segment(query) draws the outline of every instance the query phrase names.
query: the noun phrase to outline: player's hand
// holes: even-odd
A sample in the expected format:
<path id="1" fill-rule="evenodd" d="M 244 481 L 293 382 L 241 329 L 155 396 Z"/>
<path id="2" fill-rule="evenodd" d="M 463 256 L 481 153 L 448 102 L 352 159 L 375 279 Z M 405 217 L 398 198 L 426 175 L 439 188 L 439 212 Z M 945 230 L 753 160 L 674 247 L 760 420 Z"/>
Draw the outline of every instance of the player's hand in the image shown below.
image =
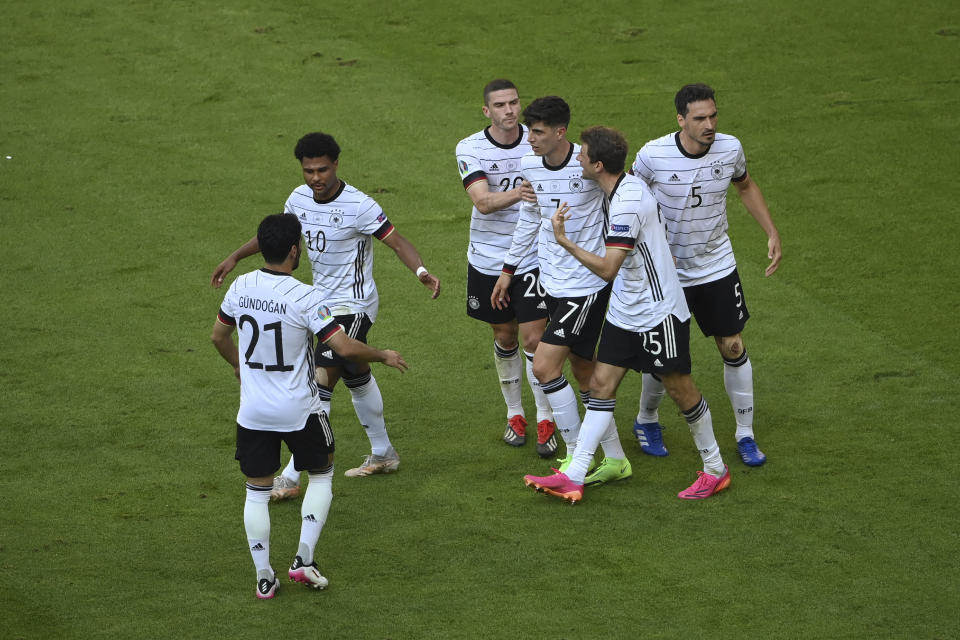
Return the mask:
<path id="1" fill-rule="evenodd" d="M 222 284 L 227 274 L 229 274 L 236 266 L 237 262 L 238 261 L 231 256 L 219 264 L 216 268 L 211 277 L 211 285 L 215 288 L 219 288 Z"/>
<path id="2" fill-rule="evenodd" d="M 385 355 L 384 364 L 397 369 L 401 371 L 401 373 L 408 369 L 408 365 L 398 352 L 391 350 L 383 350 Z"/>
<path id="3" fill-rule="evenodd" d="M 509 288 L 513 277 L 505 273 L 500 275 L 496 283 L 492 292 L 490 301 L 493 308 L 500 310 L 506 308 L 510 301 Z"/>
<path id="4" fill-rule="evenodd" d="M 556 241 L 563 246 L 567 238 L 565 234 L 565 222 L 569 215 L 570 210 L 567 202 L 563 202 L 557 209 L 551 218 L 551 221 Z"/>
<path id="5" fill-rule="evenodd" d="M 432 294 L 431 299 L 436 299 L 440 294 L 440 282 L 438 278 L 432 274 L 428 273 L 424 273 L 419 279 L 423 285 L 432 290 Z"/>
<path id="6" fill-rule="evenodd" d="M 523 180 L 520 187 L 520 196 L 522 201 L 528 202 L 534 204 L 539 203 L 531 182 Z"/>
<path id="7" fill-rule="evenodd" d="M 772 261 L 765 270 L 765 276 L 768 277 L 776 271 L 780 263 L 782 256 L 782 249 L 779 234 L 775 234 L 768 239 L 768 258 Z"/>

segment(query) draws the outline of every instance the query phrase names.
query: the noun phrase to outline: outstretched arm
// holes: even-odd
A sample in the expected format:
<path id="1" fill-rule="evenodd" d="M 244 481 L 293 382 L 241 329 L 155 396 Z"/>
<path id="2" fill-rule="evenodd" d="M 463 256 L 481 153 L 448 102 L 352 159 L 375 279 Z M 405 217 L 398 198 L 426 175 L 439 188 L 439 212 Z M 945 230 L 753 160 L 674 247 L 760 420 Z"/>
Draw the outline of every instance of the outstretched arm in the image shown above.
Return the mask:
<path id="1" fill-rule="evenodd" d="M 771 276 L 777 269 L 782 257 L 782 250 L 780 237 L 762 193 L 758 185 L 752 179 L 748 173 L 744 179 L 734 183 L 743 205 L 766 233 L 768 237 L 768 257 L 771 261 L 765 270 L 765 276 Z"/>
<path id="2" fill-rule="evenodd" d="M 236 250 L 222 262 L 217 266 L 211 277 L 211 285 L 215 288 L 219 288 L 223 282 L 226 275 L 230 273 L 235 267 L 239 260 L 259 252 L 259 245 L 256 235 Z"/>
<path id="3" fill-rule="evenodd" d="M 366 362 L 380 362 L 404 372 L 409 366 L 398 352 L 391 350 L 379 350 L 350 337 L 343 330 L 339 330 L 326 340 L 325 344 L 329 346 L 339 355 L 345 358 Z"/>
<path id="4" fill-rule="evenodd" d="M 492 191 L 485 179 L 472 183 L 466 190 L 474 205 L 481 214 L 489 214 L 499 211 L 520 201 L 521 195 L 521 188 L 519 187 L 505 191 Z"/>
<path id="5" fill-rule="evenodd" d="M 395 229 L 386 237 L 382 241 L 394 251 L 398 257 L 418 278 L 422 284 L 432 291 L 432 299 L 436 299 L 440 293 L 440 282 L 438 278 L 427 271 L 417 250 L 412 244 Z"/>
<path id="6" fill-rule="evenodd" d="M 551 218 L 554 234 L 556 241 L 576 259 L 594 273 L 608 282 L 612 281 L 616 276 L 627 255 L 628 251 L 613 247 L 609 247 L 605 254 L 601 256 L 590 252 L 577 245 L 565 235 L 565 221 L 570 211 L 567 203 L 562 203 Z"/>

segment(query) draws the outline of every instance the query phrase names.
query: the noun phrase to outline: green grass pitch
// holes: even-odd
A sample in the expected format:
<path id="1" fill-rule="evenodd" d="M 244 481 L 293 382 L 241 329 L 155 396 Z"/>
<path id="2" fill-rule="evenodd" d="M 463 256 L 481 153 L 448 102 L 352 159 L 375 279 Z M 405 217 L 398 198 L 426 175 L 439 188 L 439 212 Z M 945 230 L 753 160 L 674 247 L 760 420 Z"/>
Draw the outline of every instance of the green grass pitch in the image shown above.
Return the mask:
<path id="1" fill-rule="evenodd" d="M 957 271 L 960 117 L 960 6 L 947 2 L 598 2 L 554 4 L 405 2 L 154 2 L 10 0 L 0 21 L 0 258 L 4 315 L 0 341 L 0 619 L 4 638 L 638 638 L 957 638 L 960 541 L 955 435 L 958 421 Z M 594 123 L 620 128 L 635 150 L 675 126 L 672 95 L 685 82 L 707 81 L 717 89 L 721 131 L 739 136 L 784 239 L 780 272 L 767 279 L 764 234 L 731 194 L 731 233 L 753 318 L 743 335 L 755 367 L 757 438 L 770 461 L 754 470 L 735 460 L 732 417 L 713 343 L 693 331 L 694 376 L 712 405 L 717 437 L 733 473 L 731 489 L 700 504 L 675 499 L 700 465 L 681 416 L 664 403 L 668 459 L 644 457 L 629 436 L 640 379 L 631 373 L 621 389 L 616 417 L 635 473 L 631 480 L 591 491 L 575 509 L 523 488 L 522 474 L 548 470 L 530 445 L 516 450 L 500 443 L 504 413 L 493 367 L 490 331 L 464 315 L 465 254 L 469 208 L 452 155 L 457 141 L 483 127 L 480 89 L 495 76 L 514 79 L 524 101 L 549 93 L 564 96 L 572 106 L 571 137 Z M 371 342 L 400 350 L 412 366 L 405 376 L 378 366 L 390 432 L 404 462 L 396 475 L 351 481 L 341 475 L 368 451 L 345 390 L 338 386 L 331 411 L 338 442 L 334 501 L 317 557 L 332 586 L 320 594 L 285 582 L 276 601 L 258 603 L 242 525 L 243 481 L 232 455 L 238 387 L 208 340 L 222 293 L 207 284 L 214 265 L 252 234 L 261 216 L 278 210 L 301 178 L 291 147 L 311 129 L 332 132 L 343 147 L 340 176 L 375 197 L 444 283 L 435 302 L 390 252 L 378 246 L 376 272 L 383 302 Z M 281 571 L 296 549 L 300 506 L 287 503 L 271 507 L 273 563 Z"/>

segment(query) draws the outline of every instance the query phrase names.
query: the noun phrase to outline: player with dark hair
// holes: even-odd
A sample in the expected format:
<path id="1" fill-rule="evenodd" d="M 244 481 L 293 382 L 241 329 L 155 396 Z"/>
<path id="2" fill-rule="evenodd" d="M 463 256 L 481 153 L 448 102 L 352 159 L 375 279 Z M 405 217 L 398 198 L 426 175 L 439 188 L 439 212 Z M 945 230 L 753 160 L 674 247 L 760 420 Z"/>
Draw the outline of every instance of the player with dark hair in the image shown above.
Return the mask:
<path id="1" fill-rule="evenodd" d="M 532 152 L 522 159 L 521 174 L 530 184 L 535 202 L 523 201 L 509 251 L 491 297 L 491 306 L 500 309 L 510 302 L 510 290 L 517 266 L 536 240 L 541 283 L 545 291 L 550 317 L 534 356 L 533 371 L 550 403 L 556 425 L 567 447 L 567 455 L 561 460 L 560 471 L 566 470 L 576 446 L 580 423 L 576 394 L 563 375 L 564 362 L 569 359 L 585 406 L 589 397 L 594 354 L 610 292 L 609 284 L 576 260 L 556 242 L 550 216 L 565 202 L 569 204 L 568 235 L 576 244 L 593 253 L 602 252 L 605 221 L 602 189 L 595 181 L 583 178 L 581 166 L 571 161 L 580 148 L 565 138 L 570 118 L 570 106 L 560 97 L 549 96 L 535 99 L 523 111 Z M 626 478 L 632 473 L 614 427 L 601 442 L 606 458 L 588 480 L 591 484 Z"/>
<path id="2" fill-rule="evenodd" d="M 340 149 L 332 136 L 322 133 L 311 133 L 302 137 L 295 146 L 295 155 L 300 162 L 305 184 L 297 187 L 286 201 L 284 212 L 300 219 L 312 268 L 314 285 L 322 291 L 336 319 L 350 336 L 364 343 L 377 315 L 379 298 L 373 275 L 373 256 L 372 237 L 384 242 L 436 298 L 440 291 L 440 281 L 427 271 L 416 248 L 396 230 L 378 204 L 370 197 L 340 179 L 337 174 Z M 382 395 L 367 363 L 347 360 L 321 345 L 316 352 L 317 377 L 322 403 L 327 414 L 334 385 L 342 378 L 350 391 L 357 416 L 371 443 L 371 451 L 360 466 L 346 471 L 347 477 L 360 477 L 395 471 L 401 462 L 388 436 L 384 416 Z M 259 251 L 258 238 L 252 238 L 218 266 L 210 281 L 217 288 L 239 260 Z M 282 499 L 299 495 L 299 476 L 292 459 L 275 482 L 274 499 Z"/>
<path id="3" fill-rule="evenodd" d="M 748 172 L 742 145 L 737 138 L 717 132 L 717 108 L 713 89 L 704 84 L 690 84 L 681 88 L 674 98 L 680 130 L 647 143 L 638 152 L 631 171 L 651 187 L 666 220 L 668 238 L 689 308 L 705 336 L 713 336 L 724 364 L 724 384 L 735 414 L 738 451 L 743 462 L 751 466 L 761 466 L 767 458 L 757 445 L 753 431 L 754 406 L 752 366 L 741 335 L 749 316 L 729 235 L 726 205 L 727 189 L 733 183 L 744 206 L 768 236 L 766 277 L 772 275 L 779 266 L 782 255 L 781 240 L 762 193 Z M 663 444 L 658 409 L 664 393 L 663 383 L 653 374 L 644 374 L 640 406 L 634 428 L 643 452 L 663 457 L 669 453 Z"/>
<path id="4" fill-rule="evenodd" d="M 524 368 L 537 406 L 537 453 L 543 457 L 554 456 L 557 447 L 552 410 L 533 373 L 533 355 L 546 325 L 547 309 L 539 279 L 536 251 L 532 248 L 520 261 L 510 294 L 512 301 L 503 309 L 494 309 L 490 303 L 490 296 L 502 269 L 504 257 L 509 249 L 520 206 L 521 188 L 520 161 L 530 150 L 526 128 L 519 123 L 520 99 L 515 85 L 510 80 L 496 79 L 484 86 L 482 111 L 491 125 L 457 143 L 456 154 L 461 181 L 473 204 L 468 248 L 467 315 L 490 325 L 494 339 L 494 361 L 507 411 L 507 423 L 503 439 L 509 446 L 525 445 L 527 424 L 522 403 L 522 381 Z"/>
<path id="5" fill-rule="evenodd" d="M 314 588 L 324 589 L 329 581 L 320 573 L 314 557 L 318 539 L 327 517 L 332 498 L 334 435 L 322 406 L 313 368 L 313 336 L 343 357 L 365 362 L 382 362 L 403 371 L 408 367 L 398 352 L 376 350 L 346 335 L 321 298 L 320 291 L 291 277 L 301 255 L 301 227 L 295 216 L 275 214 L 261 221 L 256 237 L 266 265 L 262 269 L 239 276 L 228 289 L 214 325 L 211 339 L 220 355 L 230 364 L 241 383 L 241 399 L 236 421 L 236 457 L 247 480 L 243 519 L 249 547 L 257 572 L 257 598 L 274 598 L 278 582 L 270 561 L 270 528 L 269 503 L 274 473 L 279 469 L 281 442 L 285 442 L 295 456 L 297 470 L 308 473 L 309 481 L 301 507 L 301 527 L 298 551 L 288 573 L 290 579 Z M 233 332 L 238 331 L 238 343 L 234 343 Z"/>
<path id="6" fill-rule="evenodd" d="M 591 395 L 571 464 L 550 476 L 524 476 L 526 485 L 575 503 L 582 499 L 589 466 L 598 443 L 611 429 L 617 389 L 628 369 L 657 373 L 686 418 L 705 467 L 693 485 L 677 495 L 685 499 L 703 499 L 729 486 L 730 477 L 713 434 L 710 409 L 690 376 L 689 314 L 673 263 L 656 200 L 641 180 L 623 173 L 628 144 L 620 132 L 604 127 L 593 127 L 582 132 L 578 158 L 585 179 L 596 180 L 609 200 L 609 220 L 604 252 L 589 251 L 576 244 L 567 236 L 566 225 L 571 210 L 564 202 L 551 217 L 556 242 L 576 260 L 605 281 L 613 281 L 613 288 L 590 385 Z"/>

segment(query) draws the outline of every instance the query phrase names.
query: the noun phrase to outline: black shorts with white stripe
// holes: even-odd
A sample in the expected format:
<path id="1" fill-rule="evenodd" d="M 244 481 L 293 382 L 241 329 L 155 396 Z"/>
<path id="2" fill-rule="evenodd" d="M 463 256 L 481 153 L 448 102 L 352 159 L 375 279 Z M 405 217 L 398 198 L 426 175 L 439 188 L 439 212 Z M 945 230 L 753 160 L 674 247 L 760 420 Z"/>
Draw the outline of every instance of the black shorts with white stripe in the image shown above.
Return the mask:
<path id="1" fill-rule="evenodd" d="M 574 354 L 588 360 L 593 359 L 610 295 L 612 286 L 608 284 L 600 290 L 587 296 L 567 298 L 557 298 L 547 295 L 546 301 L 550 314 L 547 326 L 540 341 L 550 344 L 569 347 Z"/>
<path id="2" fill-rule="evenodd" d="M 248 429 L 237 423 L 235 459 L 239 461 L 242 473 L 248 477 L 261 477 L 273 475 L 280 467 L 281 443 L 286 443 L 294 457 L 295 468 L 299 471 L 306 470 L 321 470 L 329 465 L 329 455 L 335 451 L 334 435 L 326 414 L 321 412 L 310 414 L 303 428 L 296 431 L 285 432 Z"/>
<path id="3" fill-rule="evenodd" d="M 728 337 L 740 334 L 750 316 L 746 303 L 737 268 L 721 279 L 699 285 L 684 287 L 684 294 L 689 308 L 702 332 L 706 336 Z"/>
<path id="4" fill-rule="evenodd" d="M 671 373 L 691 373 L 689 342 L 690 320 L 680 322 L 675 316 L 669 315 L 659 326 L 641 333 L 626 330 L 609 322 L 604 325 L 597 352 L 597 361 L 627 369 L 654 374 Z"/>
<path id="5" fill-rule="evenodd" d="M 315 367 L 339 367 L 350 373 L 357 371 L 366 371 L 364 365 L 352 362 L 340 356 L 323 342 L 316 345 L 314 363 Z M 333 317 L 342 327 L 347 335 L 365 344 L 367 343 L 367 335 L 373 324 L 369 317 L 364 313 L 339 315 Z"/>

